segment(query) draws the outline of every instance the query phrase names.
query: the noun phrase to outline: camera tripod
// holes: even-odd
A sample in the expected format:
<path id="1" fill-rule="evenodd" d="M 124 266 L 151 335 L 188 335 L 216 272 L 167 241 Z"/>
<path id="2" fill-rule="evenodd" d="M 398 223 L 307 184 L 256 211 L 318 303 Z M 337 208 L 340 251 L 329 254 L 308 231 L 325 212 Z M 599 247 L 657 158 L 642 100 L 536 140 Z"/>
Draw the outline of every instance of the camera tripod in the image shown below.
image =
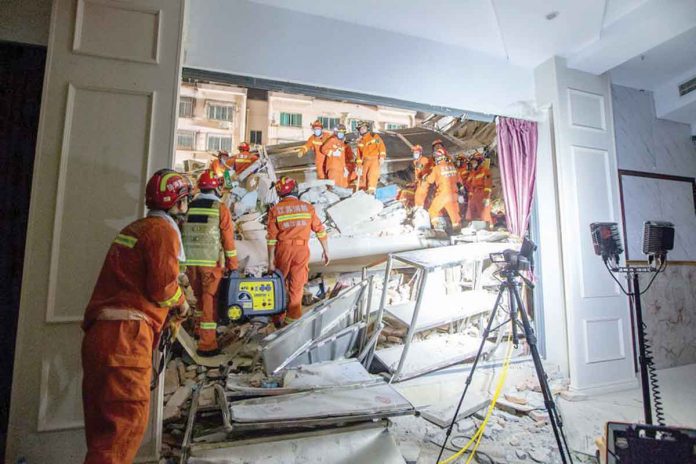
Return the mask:
<path id="1" fill-rule="evenodd" d="M 518 288 L 522 279 L 529 286 L 533 288 L 532 284 L 515 270 L 503 269 L 498 273 L 506 279 L 501 282 L 495 304 L 492 310 L 477 353 L 470 371 L 466 380 L 464 389 L 440 450 L 437 460 L 439 463 L 458 416 L 484 348 L 485 343 L 491 331 L 496 330 L 504 325 L 509 321 L 511 325 L 513 346 L 517 347 L 519 343 L 518 329 L 522 330 L 530 350 L 534 364 L 537 378 L 539 382 L 546 409 L 549 415 L 549 421 L 552 427 L 561 458 L 563 464 L 572 463 L 572 458 L 566 439 L 561 418 L 556 408 L 546 374 L 543 367 L 536 343 L 536 337 L 530 323 L 526 310 L 519 294 Z M 496 318 L 496 313 L 501 307 L 502 298 L 506 294 L 508 295 L 509 307 L 509 319 L 491 329 Z M 518 310 L 520 315 L 518 320 Z"/>

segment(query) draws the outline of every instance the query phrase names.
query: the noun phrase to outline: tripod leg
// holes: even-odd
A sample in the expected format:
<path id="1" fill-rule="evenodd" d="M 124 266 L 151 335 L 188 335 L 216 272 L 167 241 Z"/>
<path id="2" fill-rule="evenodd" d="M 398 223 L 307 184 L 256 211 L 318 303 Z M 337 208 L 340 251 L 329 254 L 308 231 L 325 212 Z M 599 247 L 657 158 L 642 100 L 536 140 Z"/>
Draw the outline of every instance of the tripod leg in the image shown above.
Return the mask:
<path id="1" fill-rule="evenodd" d="M 552 427 L 561 458 L 563 464 L 572 463 L 572 458 L 563 429 L 562 421 L 557 411 L 551 390 L 548 383 L 548 379 L 543 367 L 542 362 L 537 347 L 535 335 L 518 291 L 517 286 L 512 287 L 512 289 L 519 311 L 525 336 L 530 349 L 541 391 L 547 411 L 549 415 L 549 422 Z"/>
<path id="2" fill-rule="evenodd" d="M 491 328 L 495 319 L 496 313 L 505 290 L 502 286 L 498 293 L 495 304 L 493 308 L 485 329 L 482 336 L 482 339 L 470 371 L 467 377 L 464 390 L 460 398 L 452 420 L 446 432 L 446 436 L 442 445 L 436 462 L 440 462 L 447 442 L 450 436 L 464 400 L 483 350 Z"/>

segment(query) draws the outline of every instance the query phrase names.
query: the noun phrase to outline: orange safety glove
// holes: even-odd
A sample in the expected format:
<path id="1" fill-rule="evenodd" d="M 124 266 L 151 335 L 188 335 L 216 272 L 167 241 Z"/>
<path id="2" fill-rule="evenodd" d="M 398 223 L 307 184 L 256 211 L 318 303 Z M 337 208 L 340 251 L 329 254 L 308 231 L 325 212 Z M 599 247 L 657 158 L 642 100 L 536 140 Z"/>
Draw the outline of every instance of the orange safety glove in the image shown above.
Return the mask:
<path id="1" fill-rule="evenodd" d="M 225 266 L 228 271 L 233 271 L 237 270 L 237 265 L 236 260 L 235 260 L 232 258 L 225 258 Z"/>

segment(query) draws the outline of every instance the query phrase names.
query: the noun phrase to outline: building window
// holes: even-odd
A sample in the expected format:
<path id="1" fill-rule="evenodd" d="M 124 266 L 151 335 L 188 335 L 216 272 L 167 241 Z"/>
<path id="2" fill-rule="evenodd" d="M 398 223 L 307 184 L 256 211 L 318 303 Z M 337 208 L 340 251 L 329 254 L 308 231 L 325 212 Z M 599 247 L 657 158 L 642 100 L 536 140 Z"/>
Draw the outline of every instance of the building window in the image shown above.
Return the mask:
<path id="1" fill-rule="evenodd" d="M 388 130 L 392 130 L 405 129 L 407 126 L 404 124 L 390 123 L 386 123 L 385 125 L 385 129 Z"/>
<path id="2" fill-rule="evenodd" d="M 232 150 L 232 137 L 228 136 L 221 136 L 209 134 L 207 137 L 207 151 L 218 151 L 223 150 L 228 152 Z"/>
<path id="3" fill-rule="evenodd" d="M 302 127 L 302 113 L 290 113 L 280 112 L 280 125 L 283 126 Z"/>
<path id="4" fill-rule="evenodd" d="M 317 116 L 317 120 L 319 120 L 322 124 L 325 129 L 331 130 L 337 127 L 340 123 L 340 118 L 334 118 L 321 116 Z"/>
<path id="5" fill-rule="evenodd" d="M 259 131 L 251 130 L 249 139 L 251 144 L 262 144 L 262 131 Z"/>
<path id="6" fill-rule="evenodd" d="M 192 131 L 185 131 L 181 130 L 177 132 L 177 148 L 180 149 L 193 150 L 195 146 L 195 133 Z"/>
<path id="7" fill-rule="evenodd" d="M 207 118 L 212 120 L 227 121 L 232 121 L 233 116 L 234 108 L 233 106 L 221 105 L 211 105 L 213 104 L 207 106 Z"/>
<path id="8" fill-rule="evenodd" d="M 188 118 L 192 118 L 193 116 L 194 99 L 190 97 L 181 97 L 179 104 L 179 117 Z"/>

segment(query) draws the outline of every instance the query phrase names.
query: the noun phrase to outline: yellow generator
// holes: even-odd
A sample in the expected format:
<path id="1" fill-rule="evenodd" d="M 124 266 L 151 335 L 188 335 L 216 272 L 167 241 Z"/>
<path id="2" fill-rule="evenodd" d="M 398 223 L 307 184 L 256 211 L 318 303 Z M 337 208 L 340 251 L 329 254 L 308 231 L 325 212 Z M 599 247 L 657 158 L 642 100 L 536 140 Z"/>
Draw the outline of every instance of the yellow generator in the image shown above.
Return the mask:
<path id="1" fill-rule="evenodd" d="M 256 317 L 271 316 L 282 313 L 286 310 L 287 302 L 286 290 L 282 274 L 277 270 L 271 274 L 261 277 L 242 276 L 237 271 L 233 272 L 222 280 L 219 295 L 219 316 L 218 320 L 220 324 L 228 324 L 232 322 L 238 322 Z"/>

